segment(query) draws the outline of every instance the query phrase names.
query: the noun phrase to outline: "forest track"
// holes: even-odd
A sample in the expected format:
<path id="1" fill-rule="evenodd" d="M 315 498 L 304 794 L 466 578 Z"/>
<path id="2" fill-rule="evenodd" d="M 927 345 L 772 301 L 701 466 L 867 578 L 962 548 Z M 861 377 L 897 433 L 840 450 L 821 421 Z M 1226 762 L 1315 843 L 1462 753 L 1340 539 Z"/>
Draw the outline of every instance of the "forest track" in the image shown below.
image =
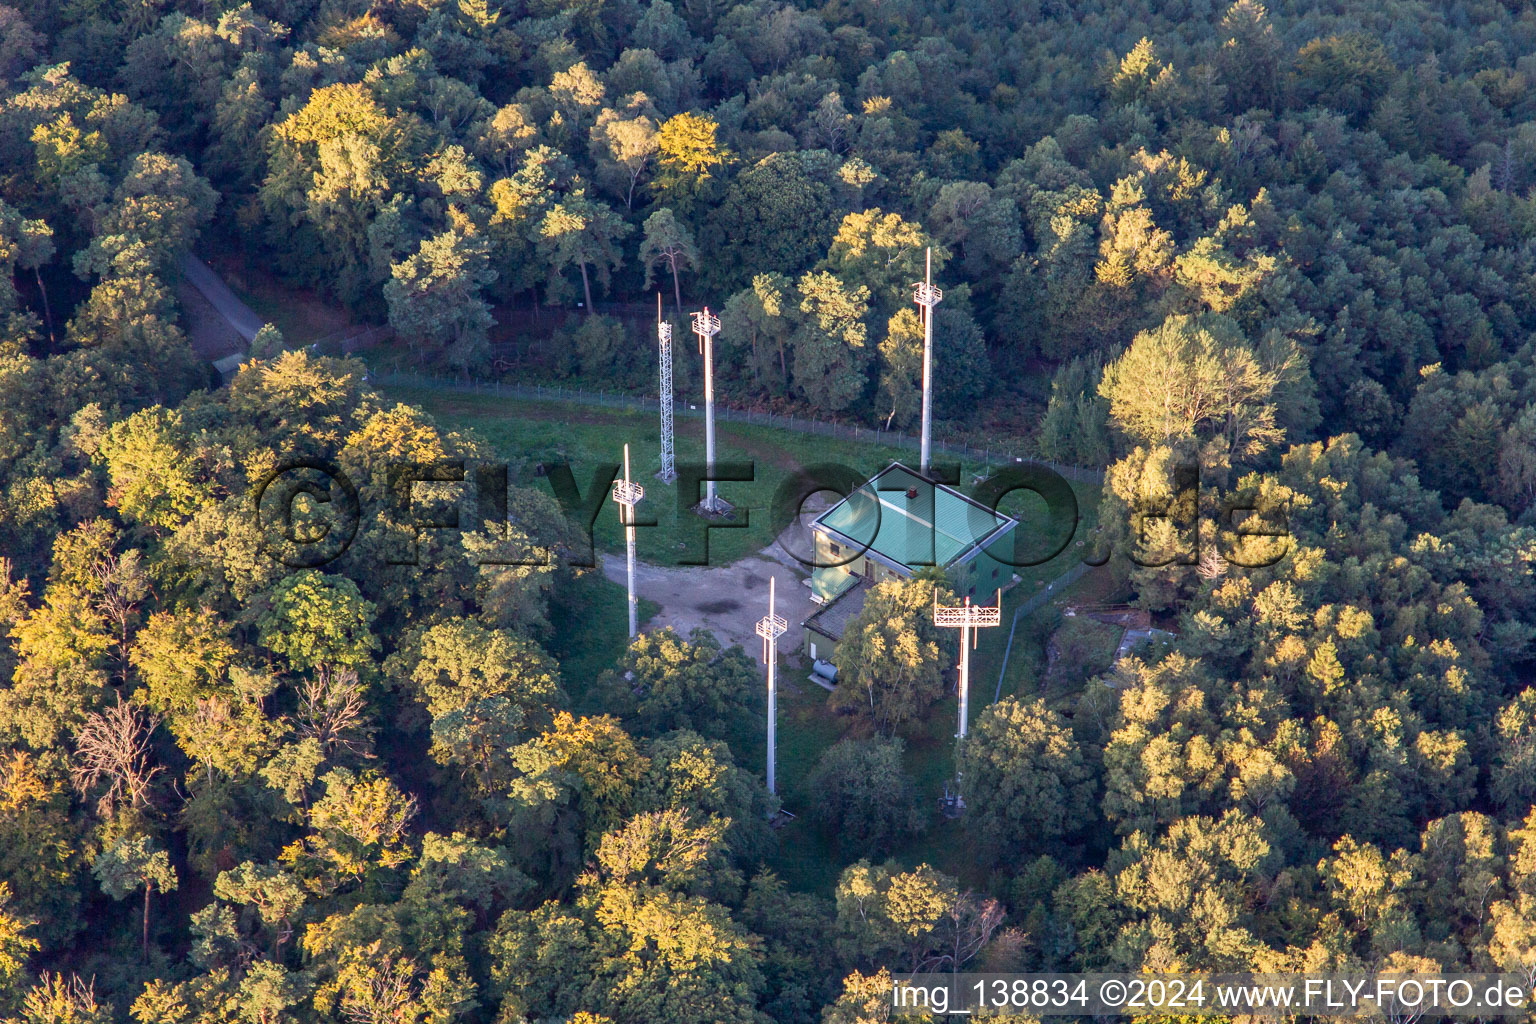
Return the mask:
<path id="1" fill-rule="evenodd" d="M 243 340 L 249 344 L 265 324 L 264 320 L 239 299 L 218 274 L 196 257 L 187 252 L 181 259 L 180 268 L 184 276 Z"/>

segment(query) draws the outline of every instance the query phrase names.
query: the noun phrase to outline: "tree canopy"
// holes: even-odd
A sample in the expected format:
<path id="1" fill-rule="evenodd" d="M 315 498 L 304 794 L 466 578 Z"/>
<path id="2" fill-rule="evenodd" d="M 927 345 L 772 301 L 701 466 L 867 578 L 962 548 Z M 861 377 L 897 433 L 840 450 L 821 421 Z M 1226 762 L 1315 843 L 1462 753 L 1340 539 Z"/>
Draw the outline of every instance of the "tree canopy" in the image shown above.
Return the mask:
<path id="1" fill-rule="evenodd" d="M 0 1 L 0 1019 L 36 1024 L 522 1024 L 804 1024 L 886 1020 L 892 979 L 908 971 L 1276 971 L 1369 968 L 1536 974 L 1536 22 L 1528 3 L 920 3 L 915 0 L 478 0 L 71 3 Z M 932 625 L 937 572 L 871 584 L 833 653 L 840 679 L 829 698 L 781 650 L 778 793 L 765 787 L 762 669 L 729 631 L 650 629 L 626 645 L 614 587 L 576 557 L 580 532 L 540 475 L 594 435 L 634 429 L 627 412 L 537 404 L 542 450 L 508 458 L 507 433 L 446 388 L 405 389 L 382 374 L 409 365 L 480 387 L 554 383 L 653 398 L 655 289 L 719 314 L 717 393 L 737 408 L 838 424 L 837 450 L 891 458 L 845 428 L 911 431 L 920 414 L 923 326 L 913 296 L 931 260 L 937 431 L 971 478 L 1034 456 L 1072 467 L 1090 535 L 1066 551 L 1104 564 L 1075 583 L 1024 571 L 1004 600 L 1022 613 L 973 652 L 1000 684 L 973 682 L 970 735 L 951 735 L 955 635 Z M 389 469 L 405 462 L 473 473 L 489 501 L 459 504 L 463 529 L 415 529 Z M 234 341 L 188 279 L 196 253 L 271 323 Z M 809 450 L 755 425 L 728 443 L 792 475 Z M 448 511 L 465 485 L 418 481 L 412 508 Z M 296 535 L 347 537 L 323 564 L 295 564 Z M 675 343 L 678 397 L 697 387 L 698 353 Z M 272 517 L 254 504 L 263 480 L 294 500 Z M 214 347 L 246 358 L 221 384 Z M 1122 622 L 1145 619 L 1161 632 L 1139 643 Z"/>

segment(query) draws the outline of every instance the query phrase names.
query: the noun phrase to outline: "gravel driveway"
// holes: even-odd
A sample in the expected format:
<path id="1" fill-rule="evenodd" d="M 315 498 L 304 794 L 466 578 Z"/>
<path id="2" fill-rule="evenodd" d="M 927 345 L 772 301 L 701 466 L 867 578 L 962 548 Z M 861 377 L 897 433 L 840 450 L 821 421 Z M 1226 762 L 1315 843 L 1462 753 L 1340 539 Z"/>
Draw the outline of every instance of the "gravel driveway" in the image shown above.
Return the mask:
<path id="1" fill-rule="evenodd" d="M 726 566 L 664 567 L 636 561 L 637 596 L 659 603 L 661 610 L 646 624 L 647 629 L 673 628 L 683 636 L 696 627 L 708 628 L 725 644 L 740 643 L 752 657 L 761 658 L 761 640 L 755 633 L 755 623 L 767 614 L 770 576 L 777 580 L 776 612 L 786 620 L 789 630 L 778 640 L 782 663 L 798 666 L 802 661 L 802 621 L 818 608 L 810 599 L 807 569 L 794 559 L 777 542 L 764 551 Z M 626 575 L 625 557 L 606 553 L 601 556 L 604 575 L 623 587 Z"/>

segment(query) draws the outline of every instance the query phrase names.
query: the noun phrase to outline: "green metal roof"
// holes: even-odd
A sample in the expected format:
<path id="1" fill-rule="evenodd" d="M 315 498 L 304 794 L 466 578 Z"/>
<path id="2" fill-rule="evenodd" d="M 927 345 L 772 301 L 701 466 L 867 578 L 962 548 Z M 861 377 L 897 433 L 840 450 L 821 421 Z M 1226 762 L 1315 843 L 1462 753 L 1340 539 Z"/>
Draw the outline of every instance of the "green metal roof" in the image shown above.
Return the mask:
<path id="1" fill-rule="evenodd" d="M 867 548 L 867 552 L 909 571 L 931 563 L 946 567 L 1017 523 L 1012 518 L 993 511 L 948 487 L 931 483 L 899 463 L 894 463 L 815 520 L 815 525 L 856 549 Z"/>

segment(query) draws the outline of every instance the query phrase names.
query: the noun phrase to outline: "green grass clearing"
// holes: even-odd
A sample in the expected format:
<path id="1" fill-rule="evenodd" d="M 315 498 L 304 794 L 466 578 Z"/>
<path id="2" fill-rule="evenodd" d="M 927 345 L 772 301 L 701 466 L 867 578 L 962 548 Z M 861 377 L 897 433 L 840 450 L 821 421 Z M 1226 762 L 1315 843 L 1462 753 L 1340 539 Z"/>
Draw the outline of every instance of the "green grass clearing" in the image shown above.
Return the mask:
<path id="1" fill-rule="evenodd" d="M 638 557 L 655 565 L 675 565 L 704 556 L 704 521 L 687 508 L 696 502 L 689 496 L 679 508 L 678 486 L 654 479 L 659 467 L 659 425 L 656 416 L 642 413 L 408 386 L 388 387 L 388 396 L 422 407 L 447 427 L 474 430 L 510 463 L 515 482 L 547 488 L 533 473 L 536 463 L 560 459 L 570 463 L 578 488 L 586 495 L 596 466 L 620 463 L 625 442 L 631 445 L 632 478 L 646 487 L 646 498 L 636 509 L 642 523 L 653 519 L 657 525 L 636 528 Z M 721 482 L 718 491 L 738 509 L 734 523 L 715 523 L 707 534 L 709 565 L 725 565 L 762 550 L 775 539 L 770 518 L 772 500 L 779 487 L 796 471 L 821 463 L 844 464 L 867 476 L 895 460 L 915 462 L 914 453 L 905 449 L 828 438 L 764 426 L 717 423 L 717 461 L 752 461 L 755 478 L 749 482 Z M 1076 536 L 1065 552 L 1047 564 L 1019 570 L 1027 590 L 1065 572 L 1079 541 L 1096 525 L 1098 488 L 1074 484 L 1081 519 Z M 704 460 L 703 422 L 679 418 L 675 443 L 677 462 Z M 1000 510 L 1020 517 L 1024 530 L 1042 529 L 1045 507 L 1033 494 L 1015 494 L 1005 498 Z M 608 501 L 598 516 L 593 539 L 603 551 L 621 551 L 622 532 L 616 507 Z M 962 481 L 985 467 L 978 463 L 962 466 Z"/>
<path id="2" fill-rule="evenodd" d="M 571 701 L 573 714 L 589 716 L 604 713 L 592 685 L 599 675 L 617 663 L 627 647 L 627 614 L 625 589 L 593 569 L 580 573 L 550 609 L 552 634 L 547 646 L 550 653 L 560 664 L 563 684 Z M 655 602 L 642 598 L 638 601 L 638 617 L 642 626 L 661 609 Z"/>
<path id="3" fill-rule="evenodd" d="M 586 495 L 594 466 L 620 462 L 624 442 L 631 443 L 632 476 L 648 490 L 639 512 L 657 520 L 658 526 L 636 530 L 639 557 L 654 564 L 677 565 L 682 555 L 698 556 L 698 516 L 677 506 L 676 487 L 658 482 L 658 417 L 644 413 L 410 386 L 387 387 L 388 396 L 423 408 L 447 428 L 472 430 L 509 463 L 516 483 L 544 488 L 532 471 L 537 462 L 561 458 L 571 464 L 579 488 Z M 853 721 L 829 710 L 826 691 L 805 679 L 806 670 L 785 665 L 780 672 L 778 778 L 786 807 L 799 816 L 780 832 L 780 849 L 769 863 L 793 888 L 830 894 L 843 867 L 850 861 L 810 818 L 815 795 L 802 787 L 822 752 L 853 729 Z M 775 490 L 797 469 L 819 463 L 843 463 L 867 477 L 894 460 L 916 463 L 911 450 L 834 439 L 763 426 L 717 423 L 718 459 L 754 461 L 753 481 L 721 483 L 720 493 L 745 513 L 745 527 L 710 530 L 709 564 L 723 565 L 759 551 L 774 540 L 768 513 Z M 907 736 L 906 764 L 930 823 L 928 831 L 895 856 L 902 864 L 930 863 L 975 885 L 983 882 L 956 824 L 938 815 L 938 800 L 953 773 L 956 704 L 952 694 L 934 705 L 931 715 Z M 555 609 L 557 642 L 552 645 L 578 713 L 601 713 L 588 684 L 623 654 L 625 629 L 623 588 L 587 572 L 563 607 Z M 1003 627 L 983 631 L 972 657 L 972 719 L 992 700 L 1013 611 L 1080 558 L 1097 517 L 1098 488 L 1074 484 L 1080 515 L 1078 530 L 1061 554 L 1042 565 L 1017 569 L 1021 581 L 1004 595 Z M 1092 574 L 1021 622 L 1004 692 L 1037 693 L 1045 632 L 1031 641 L 1030 620 L 1056 617 L 1067 595 L 1092 578 Z M 744 724 L 729 740 L 737 762 L 761 776 L 766 753 L 760 718 Z M 1044 531 L 1044 505 L 1035 495 L 1015 493 L 1000 508 L 1019 519 L 1023 530 Z M 678 419 L 677 460 L 703 460 L 703 424 L 698 420 Z M 599 549 L 622 551 L 622 533 L 615 510 L 606 501 L 593 535 Z M 963 482 L 985 467 L 979 464 L 961 466 Z M 655 612 L 655 606 L 642 601 L 642 619 Z"/>

